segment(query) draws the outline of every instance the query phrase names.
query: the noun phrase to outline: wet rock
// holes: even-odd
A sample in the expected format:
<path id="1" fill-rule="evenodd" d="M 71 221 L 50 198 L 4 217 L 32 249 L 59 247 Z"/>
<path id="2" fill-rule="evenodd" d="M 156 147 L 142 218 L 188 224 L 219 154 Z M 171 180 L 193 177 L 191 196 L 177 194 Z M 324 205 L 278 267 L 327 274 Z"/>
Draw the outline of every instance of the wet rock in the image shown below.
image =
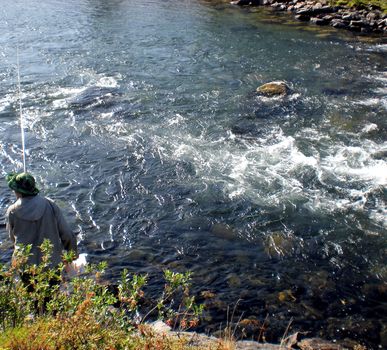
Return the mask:
<path id="1" fill-rule="evenodd" d="M 306 21 L 306 22 L 310 20 L 310 16 L 306 14 L 298 14 L 294 17 L 298 20 L 301 21 Z"/>
<path id="2" fill-rule="evenodd" d="M 237 0 L 235 1 L 231 1 L 232 6 L 233 5 L 242 6 L 259 6 L 263 5 L 263 1 L 261 0 Z"/>
<path id="3" fill-rule="evenodd" d="M 297 2 L 294 6 L 295 10 L 298 10 L 304 7 L 305 5 L 305 3 L 301 2 Z"/>
<path id="4" fill-rule="evenodd" d="M 246 318 L 238 322 L 235 326 L 236 331 L 236 335 L 240 337 L 241 338 L 253 338 L 259 336 L 260 331 L 262 327 L 262 325 L 260 321 L 254 318 Z"/>
<path id="5" fill-rule="evenodd" d="M 362 27 L 360 31 L 361 33 L 366 34 L 372 33 L 372 30 L 370 26 L 365 26 L 367 27 Z"/>
<path id="6" fill-rule="evenodd" d="M 275 81 L 268 83 L 264 84 L 257 88 L 256 92 L 266 96 L 273 97 L 271 96 L 286 95 L 289 91 L 290 89 L 286 83 L 282 81 Z"/>
<path id="7" fill-rule="evenodd" d="M 383 26 L 387 26 L 387 19 L 382 19 L 376 22 L 378 26 L 379 27 Z"/>
<path id="8" fill-rule="evenodd" d="M 362 286 L 361 290 L 365 297 L 368 299 L 376 301 L 377 300 L 382 301 L 387 299 L 387 285 L 383 284 L 366 284 Z"/>
<path id="9" fill-rule="evenodd" d="M 254 287 L 263 286 L 267 284 L 261 279 L 257 277 L 249 276 L 251 277 L 248 277 L 249 284 Z"/>
<path id="10" fill-rule="evenodd" d="M 332 15 L 326 15 L 322 17 L 326 22 L 328 25 L 334 18 L 334 16 Z"/>
<path id="11" fill-rule="evenodd" d="M 306 275 L 306 279 L 305 283 L 312 292 L 314 296 L 321 296 L 321 294 L 325 291 L 334 291 L 335 289 L 335 285 L 333 281 L 329 278 L 329 276 L 328 272 L 324 271 L 319 271 L 307 276 Z"/>
<path id="12" fill-rule="evenodd" d="M 204 299 L 212 299 L 216 297 L 216 294 L 210 291 L 203 291 L 202 290 L 201 295 Z"/>
<path id="13" fill-rule="evenodd" d="M 278 293 L 278 300 L 281 302 L 295 302 L 297 300 L 295 296 L 293 294 L 291 290 L 285 290 L 283 291 Z"/>
<path id="14" fill-rule="evenodd" d="M 316 16 L 320 14 L 326 14 L 330 13 L 337 12 L 337 8 L 328 6 L 321 6 L 315 5 L 314 7 L 310 8 L 302 9 L 297 12 L 297 15 L 303 15 L 307 16 L 312 17 Z"/>
<path id="15" fill-rule="evenodd" d="M 111 100 L 114 96 L 118 94 L 117 89 L 104 87 L 93 86 L 86 89 L 69 101 L 70 107 L 86 107 L 92 104 L 107 104 L 109 100 Z"/>
<path id="16" fill-rule="evenodd" d="M 351 12 L 342 14 L 342 18 L 344 21 L 348 21 L 359 20 L 360 17 L 355 13 Z"/>
<path id="17" fill-rule="evenodd" d="M 366 19 L 369 21 L 374 21 L 379 19 L 381 14 L 381 12 L 380 11 L 370 12 L 366 15 Z"/>
<path id="18" fill-rule="evenodd" d="M 381 160 L 387 158 L 387 150 L 382 150 L 377 152 L 376 152 L 371 155 L 373 159 Z"/>
<path id="19" fill-rule="evenodd" d="M 309 1 L 295 0 L 238 0 L 231 3 L 242 5 L 259 5 L 270 6 L 278 11 L 296 12 L 295 18 L 301 21 L 310 22 L 317 25 L 330 25 L 338 29 L 344 29 L 366 34 L 372 33 L 379 34 L 387 33 L 387 16 L 376 6 L 367 6 L 367 8 L 356 8 L 356 9 L 340 6 L 331 6 L 330 2 L 326 0 L 318 0 Z M 356 23 L 358 21 L 364 22 L 362 24 Z"/>
<path id="20" fill-rule="evenodd" d="M 220 223 L 215 223 L 211 228 L 211 233 L 217 237 L 224 239 L 230 240 L 234 240 L 238 238 L 237 232 L 235 231 L 228 225 Z"/>
<path id="21" fill-rule="evenodd" d="M 387 325 L 384 324 L 380 332 L 380 345 L 383 347 L 381 348 L 387 349 Z"/>
<path id="22" fill-rule="evenodd" d="M 340 337 L 338 338 L 360 339 L 363 341 L 369 341 L 377 345 L 380 341 L 380 337 L 379 339 L 381 329 L 379 321 L 370 319 L 366 320 L 360 316 L 349 316 L 345 319 L 335 318 L 328 318 L 327 320 L 326 333 L 329 337 L 334 338 Z"/>
<path id="23" fill-rule="evenodd" d="M 146 261 L 148 256 L 147 252 L 144 251 L 139 249 L 132 249 L 128 254 L 128 260 L 131 261 Z"/>
<path id="24" fill-rule="evenodd" d="M 349 25 L 347 29 L 351 30 L 349 31 L 357 32 L 361 32 L 361 30 L 362 28 L 357 26 L 351 25 Z"/>
<path id="25" fill-rule="evenodd" d="M 364 21 L 360 20 L 353 20 L 350 22 L 350 26 L 363 27 L 367 25 Z"/>
<path id="26" fill-rule="evenodd" d="M 257 342 L 245 340 L 241 340 L 243 341 L 237 341 L 235 350 L 283 350 L 283 346 L 282 348 L 281 345 L 269 344 L 270 343 L 261 344 Z"/>
<path id="27" fill-rule="evenodd" d="M 227 281 L 228 285 L 232 288 L 235 288 L 240 287 L 242 283 L 240 277 L 236 274 L 231 274 L 227 277 Z"/>
<path id="28" fill-rule="evenodd" d="M 297 343 L 298 347 L 302 350 L 343 350 L 344 348 L 337 344 L 335 344 L 319 338 L 312 338 L 308 339 L 304 339 Z"/>
<path id="29" fill-rule="evenodd" d="M 323 320 L 324 318 L 324 314 L 315 308 L 307 304 L 302 302 L 300 305 L 304 308 L 304 314 L 306 317 L 307 318 Z"/>
<path id="30" fill-rule="evenodd" d="M 227 310 L 227 304 L 223 301 L 219 299 L 215 298 L 210 298 L 212 299 L 207 299 L 204 304 L 207 310 L 210 309 L 214 309 L 218 312 L 220 313 L 228 311 Z"/>
<path id="31" fill-rule="evenodd" d="M 268 235 L 264 243 L 265 245 L 265 252 L 271 257 L 281 257 L 292 254 L 294 252 L 296 244 L 296 240 L 293 234 L 286 234 L 282 232 L 278 231 L 272 233 Z"/>
<path id="32" fill-rule="evenodd" d="M 349 25 L 349 22 L 344 20 L 335 18 L 335 19 L 332 20 L 330 24 L 333 27 L 339 29 L 347 29 Z"/>
<path id="33" fill-rule="evenodd" d="M 329 23 L 329 21 L 328 21 L 323 18 L 314 17 L 310 19 L 311 23 L 313 23 L 317 25 L 325 25 Z"/>

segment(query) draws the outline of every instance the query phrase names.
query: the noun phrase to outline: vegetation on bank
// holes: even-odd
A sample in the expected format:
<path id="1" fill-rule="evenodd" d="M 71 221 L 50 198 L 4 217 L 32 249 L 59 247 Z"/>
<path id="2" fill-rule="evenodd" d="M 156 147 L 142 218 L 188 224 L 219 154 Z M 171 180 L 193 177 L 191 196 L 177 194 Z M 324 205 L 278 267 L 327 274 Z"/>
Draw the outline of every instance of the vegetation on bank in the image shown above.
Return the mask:
<path id="1" fill-rule="evenodd" d="M 387 14 L 387 1 L 385 0 L 331 0 L 328 2 L 332 5 L 339 5 L 348 7 L 353 8 L 353 7 L 362 8 L 366 8 L 370 6 L 375 6 L 379 8 L 386 14 Z"/>
<path id="2" fill-rule="evenodd" d="M 48 350 L 61 349 L 65 350 L 90 349 L 172 349 L 227 349 L 219 342 L 218 346 L 199 347 L 191 346 L 186 336 L 174 337 L 155 332 L 146 322 L 149 317 L 162 319 L 174 329 L 185 330 L 196 326 L 203 311 L 203 306 L 196 303 L 194 298 L 190 293 L 190 273 L 175 273 L 169 270 L 164 271 L 165 286 L 161 296 L 147 307 L 142 317 L 139 312 L 139 306 L 145 299 L 143 289 L 149 278 L 145 275 L 131 275 L 124 269 L 115 294 L 111 292 L 108 285 L 101 283 L 101 277 L 106 267 L 105 263 L 89 266 L 85 274 L 59 284 L 55 279 L 61 274 L 63 264 L 56 269 L 49 268 L 51 249 L 49 242 L 42 244 L 43 260 L 39 266 L 28 266 L 26 261 L 31 247 L 22 247 L 17 253 L 11 266 L 0 266 L 0 327 L 2 331 L 0 338 L 0 350 Z M 71 262 L 72 257 L 68 255 L 64 259 Z"/>

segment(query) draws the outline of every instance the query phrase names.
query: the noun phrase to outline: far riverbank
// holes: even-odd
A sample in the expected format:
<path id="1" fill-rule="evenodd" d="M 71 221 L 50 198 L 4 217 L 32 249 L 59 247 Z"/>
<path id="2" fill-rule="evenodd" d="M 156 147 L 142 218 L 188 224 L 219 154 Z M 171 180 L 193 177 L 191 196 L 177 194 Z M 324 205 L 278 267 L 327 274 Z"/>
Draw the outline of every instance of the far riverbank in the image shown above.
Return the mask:
<path id="1" fill-rule="evenodd" d="M 366 5 L 360 2 L 358 6 L 345 6 L 343 1 L 339 2 L 324 0 L 314 1 L 306 0 L 236 0 L 229 2 L 233 5 L 242 6 L 263 6 L 272 8 L 276 11 L 281 12 L 287 12 L 294 15 L 296 19 L 302 22 L 308 22 L 314 25 L 321 26 L 330 26 L 337 29 L 344 29 L 360 35 L 367 35 L 387 37 L 387 9 L 370 3 Z"/>

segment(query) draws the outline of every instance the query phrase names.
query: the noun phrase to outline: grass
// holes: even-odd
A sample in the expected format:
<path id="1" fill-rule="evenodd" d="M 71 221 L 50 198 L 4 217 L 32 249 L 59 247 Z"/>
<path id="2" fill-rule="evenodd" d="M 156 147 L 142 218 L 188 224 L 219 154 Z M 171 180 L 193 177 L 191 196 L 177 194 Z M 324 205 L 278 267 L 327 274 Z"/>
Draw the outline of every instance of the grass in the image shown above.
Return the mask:
<path id="1" fill-rule="evenodd" d="M 351 8 L 356 7 L 366 8 L 371 5 L 379 7 L 383 12 L 385 14 L 387 14 L 387 1 L 385 0 L 334 0 L 330 1 L 330 3 L 331 4 L 339 5 L 349 7 Z"/>
<path id="2" fill-rule="evenodd" d="M 135 350 L 153 349 L 162 350 L 182 350 L 186 349 L 197 350 L 230 350 L 235 348 L 235 343 L 227 340 L 220 340 L 215 342 L 201 343 L 197 345 L 192 343 L 192 337 L 185 335 L 177 336 L 157 333 L 148 325 L 144 325 L 138 328 L 136 332 L 123 330 L 118 327 L 103 328 L 94 318 L 83 314 L 76 319 L 46 318 L 41 318 L 31 324 L 27 324 L 21 327 L 9 330 L 0 336 L 0 350 L 73 350 Z"/>
<path id="3" fill-rule="evenodd" d="M 125 269 L 122 273 L 116 294 L 110 292 L 108 286 L 100 282 L 107 264 L 90 265 L 86 274 L 69 280 L 62 284 L 52 283 L 54 277 L 62 274 L 63 264 L 56 269 L 50 269 L 49 264 L 52 247 L 46 240 L 41 247 L 43 257 L 40 266 L 26 264 L 31 246 L 19 247 L 11 266 L 0 266 L 0 327 L 3 331 L 0 335 L 0 350 L 113 350 L 156 349 L 160 350 L 201 349 L 221 350 L 225 349 L 220 342 L 197 346 L 191 345 L 188 335 L 176 337 L 174 333 L 163 334 L 155 331 L 146 322 L 151 315 L 168 322 L 180 333 L 196 326 L 200 321 L 203 305 L 196 304 L 194 296 L 190 295 L 190 272 L 180 273 L 164 270 L 165 285 L 160 297 L 146 310 L 141 310 L 145 316 L 139 319 L 139 305 L 144 298 L 143 288 L 148 280 L 146 275 L 130 275 Z M 71 254 L 63 257 L 68 263 L 72 258 Z"/>

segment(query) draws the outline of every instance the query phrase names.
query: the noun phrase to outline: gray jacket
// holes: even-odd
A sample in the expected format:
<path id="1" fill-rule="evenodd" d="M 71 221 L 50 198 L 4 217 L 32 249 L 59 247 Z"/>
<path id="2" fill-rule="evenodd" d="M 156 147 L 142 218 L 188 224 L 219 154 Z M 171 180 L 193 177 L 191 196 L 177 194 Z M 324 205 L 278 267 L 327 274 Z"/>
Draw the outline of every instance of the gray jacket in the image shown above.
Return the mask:
<path id="1" fill-rule="evenodd" d="M 61 261 L 63 250 L 74 251 L 77 255 L 77 244 L 76 237 L 67 224 L 59 207 L 50 199 L 38 195 L 20 198 L 8 208 L 6 216 L 8 233 L 16 248 L 20 244 L 27 245 L 32 244 L 31 255 L 28 261 L 31 264 L 39 264 L 41 260 L 41 252 L 39 247 L 45 239 L 49 239 L 53 246 L 51 261 L 51 266 L 57 266 Z"/>

